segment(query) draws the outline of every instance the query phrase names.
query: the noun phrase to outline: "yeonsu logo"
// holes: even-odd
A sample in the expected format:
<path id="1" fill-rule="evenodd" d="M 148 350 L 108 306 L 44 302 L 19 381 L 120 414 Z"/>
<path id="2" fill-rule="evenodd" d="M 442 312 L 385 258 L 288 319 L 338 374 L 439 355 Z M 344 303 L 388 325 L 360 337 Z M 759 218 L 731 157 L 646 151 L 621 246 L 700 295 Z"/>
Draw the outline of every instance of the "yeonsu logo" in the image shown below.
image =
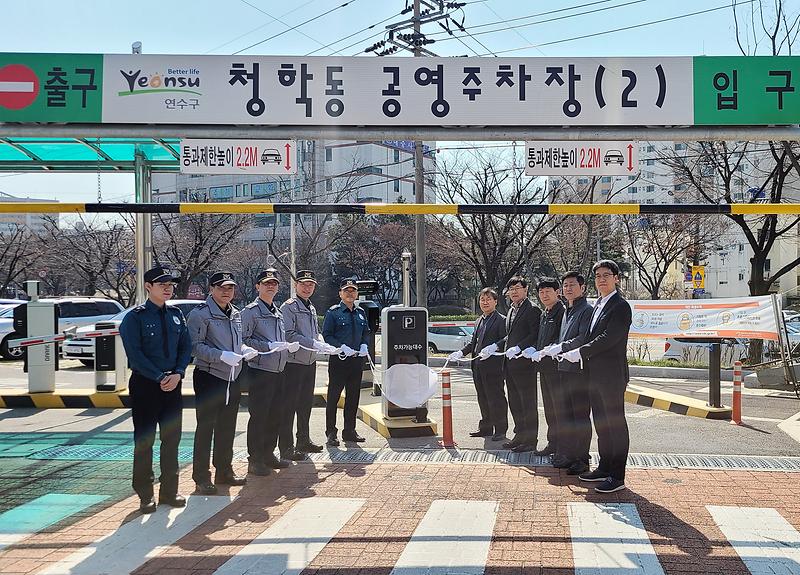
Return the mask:
<path id="1" fill-rule="evenodd" d="M 128 90 L 118 92 L 118 96 L 123 96 L 169 92 L 202 95 L 199 91 L 191 89 L 200 87 L 199 69 L 194 68 L 186 69 L 168 69 L 166 74 L 157 73 L 151 74 L 143 74 L 141 70 L 132 71 L 119 70 L 128 85 Z"/>

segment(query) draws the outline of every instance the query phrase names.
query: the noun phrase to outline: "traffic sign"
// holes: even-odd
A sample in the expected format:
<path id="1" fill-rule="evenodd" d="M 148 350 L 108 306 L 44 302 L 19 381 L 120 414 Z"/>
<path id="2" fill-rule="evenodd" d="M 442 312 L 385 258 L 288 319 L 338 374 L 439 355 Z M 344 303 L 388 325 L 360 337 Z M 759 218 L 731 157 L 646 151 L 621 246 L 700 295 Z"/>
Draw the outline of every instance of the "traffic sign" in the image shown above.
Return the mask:
<path id="1" fill-rule="evenodd" d="M 526 143 L 526 161 L 525 174 L 533 176 L 554 176 L 558 175 L 591 176 L 614 175 L 618 176 L 635 175 L 639 173 L 639 143 L 632 141 L 599 141 L 583 142 L 561 141 L 535 141 Z"/>
<path id="2" fill-rule="evenodd" d="M 183 139 L 180 145 L 181 172 L 189 174 L 242 174 L 289 175 L 297 173 L 296 140 L 227 140 Z"/>
<path id="3" fill-rule="evenodd" d="M 35 73 L 28 67 L 23 65 L 15 64 L 5 66 L 0 69 L 0 106 L 12 110 L 18 110 L 26 107 L 33 103 L 38 95 L 39 91 L 39 80 Z"/>
<path id="4" fill-rule="evenodd" d="M 693 286 L 696 290 L 701 288 L 705 288 L 705 266 L 692 266 L 692 276 Z"/>

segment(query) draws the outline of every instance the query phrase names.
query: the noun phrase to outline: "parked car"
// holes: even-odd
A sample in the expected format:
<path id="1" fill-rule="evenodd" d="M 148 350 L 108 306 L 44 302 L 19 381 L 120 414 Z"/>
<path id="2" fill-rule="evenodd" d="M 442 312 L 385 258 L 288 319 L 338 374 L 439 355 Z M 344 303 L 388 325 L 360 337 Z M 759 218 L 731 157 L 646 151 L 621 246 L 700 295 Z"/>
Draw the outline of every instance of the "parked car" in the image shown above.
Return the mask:
<path id="1" fill-rule="evenodd" d="M 90 367 L 94 365 L 95 343 L 96 339 L 92 338 L 81 337 L 81 335 L 95 330 L 94 323 L 77 329 L 75 337 L 64 342 L 62 346 L 62 357 L 65 359 L 76 359 L 85 365 Z M 204 300 L 175 299 L 168 302 L 168 303 L 177 307 L 183 312 L 184 316 L 188 316 L 189 312 L 196 307 L 204 303 Z M 132 307 L 123 310 L 106 320 L 98 320 L 112 322 L 118 327 L 121 323 L 126 314 L 134 308 Z"/>
<path id="2" fill-rule="evenodd" d="M 695 363 L 708 364 L 710 344 L 704 343 L 698 343 L 688 338 L 667 338 L 664 344 L 664 355 L 659 359 L 680 363 Z M 736 361 L 745 361 L 748 356 L 748 339 L 725 339 L 722 344 L 721 351 L 721 361 L 723 365 L 730 365 Z"/>
<path id="3" fill-rule="evenodd" d="M 474 331 L 474 325 L 471 321 L 466 325 L 457 325 L 454 323 L 429 323 L 428 330 L 428 343 L 429 351 L 433 353 L 442 352 L 450 352 L 459 350 L 465 346 L 471 339 Z"/>
<path id="4" fill-rule="evenodd" d="M 107 320 L 118 313 L 124 308 L 117 302 L 109 299 L 88 297 L 70 297 L 66 298 L 44 298 L 39 301 L 55 303 L 59 311 L 59 322 L 58 329 L 60 333 L 69 328 L 74 327 L 78 328 L 87 325 L 92 325 L 96 322 Z M 24 354 L 24 348 L 15 348 L 9 349 L 8 342 L 24 336 L 14 331 L 13 322 L 13 310 L 8 308 L 0 319 L 0 355 L 5 359 L 9 360 L 22 358 Z"/>

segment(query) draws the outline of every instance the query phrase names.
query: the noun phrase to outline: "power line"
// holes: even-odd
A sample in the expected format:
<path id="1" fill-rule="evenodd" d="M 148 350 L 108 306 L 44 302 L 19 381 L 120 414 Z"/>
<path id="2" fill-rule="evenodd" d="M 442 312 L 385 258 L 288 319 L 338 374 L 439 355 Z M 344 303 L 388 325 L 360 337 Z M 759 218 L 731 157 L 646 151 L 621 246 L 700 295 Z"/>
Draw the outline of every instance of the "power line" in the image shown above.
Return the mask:
<path id="1" fill-rule="evenodd" d="M 365 31 L 369 30 L 390 20 L 400 15 L 400 13 L 392 15 L 385 19 L 375 23 L 349 35 L 341 38 L 333 42 L 315 50 L 305 55 L 310 56 L 321 50 L 326 49 Z M 356 43 L 358 44 L 366 40 L 361 40 Z M 335 52 L 331 54 L 332 56 L 338 52 Z"/>
<path id="2" fill-rule="evenodd" d="M 267 16 L 273 20 L 278 22 L 290 29 L 290 25 L 285 23 L 284 21 L 271 15 L 259 7 L 251 3 L 247 0 L 239 0 L 243 3 L 249 6 Z M 296 31 L 308 39 L 322 46 L 322 42 L 319 41 L 298 29 Z"/>

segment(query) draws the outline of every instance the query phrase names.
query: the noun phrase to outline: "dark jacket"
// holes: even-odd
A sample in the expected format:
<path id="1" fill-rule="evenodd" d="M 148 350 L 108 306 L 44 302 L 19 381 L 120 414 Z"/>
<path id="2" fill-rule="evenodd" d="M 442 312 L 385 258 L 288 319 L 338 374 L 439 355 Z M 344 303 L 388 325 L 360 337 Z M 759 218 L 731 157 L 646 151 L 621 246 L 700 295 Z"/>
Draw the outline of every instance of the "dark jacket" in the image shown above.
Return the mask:
<path id="1" fill-rule="evenodd" d="M 517 346 L 522 350 L 532 346 L 536 346 L 539 330 L 541 314 L 541 310 L 532 304 L 530 300 L 526 298 L 521 302 L 518 310 L 514 315 L 512 324 L 511 310 L 506 318 L 505 325 L 507 335 L 505 339 L 505 345 L 503 349 L 509 349 L 512 347 Z"/>
<path id="2" fill-rule="evenodd" d="M 590 331 L 586 342 L 579 348 L 583 361 L 583 367 L 593 384 L 617 384 L 626 385 L 629 380 L 629 375 L 627 357 L 627 345 L 629 330 L 632 319 L 632 311 L 627 301 L 617 292 L 609 300 L 600 313 L 594 326 Z"/>
<path id="3" fill-rule="evenodd" d="M 587 301 L 585 297 L 580 297 L 574 301 L 572 306 L 566 309 L 562 322 L 562 326 L 560 338 L 562 345 L 562 352 L 571 350 L 580 347 L 587 339 L 593 308 Z M 558 371 L 562 372 L 581 373 L 580 363 L 574 363 L 566 361 L 558 362 Z"/>
<path id="4" fill-rule="evenodd" d="M 538 334 L 538 338 L 535 347 L 540 350 L 551 344 L 559 342 L 561 324 L 565 309 L 561 301 L 557 301 L 554 305 L 541 316 Z M 557 373 L 557 361 L 549 357 L 543 357 L 538 364 L 539 371 L 551 374 Z"/>
<path id="5" fill-rule="evenodd" d="M 345 345 L 358 352 L 361 345 L 367 345 L 370 331 L 365 310 L 356 304 L 351 311 L 343 302 L 330 307 L 325 314 L 322 333 L 326 343 L 338 347 Z"/>
<path id="6" fill-rule="evenodd" d="M 506 317 L 496 311 L 486 317 L 482 317 L 477 320 L 471 341 L 460 350 L 466 356 L 471 353 L 475 356 L 485 347 L 496 342 L 500 351 L 501 347 L 501 341 L 506 337 Z M 493 356 L 486 360 L 478 360 L 471 362 L 473 369 L 478 363 L 483 367 L 488 367 L 499 369 L 502 367 L 502 358 L 498 356 Z M 484 326 L 482 322 L 486 322 Z M 479 340 L 479 332 L 481 336 Z"/>

